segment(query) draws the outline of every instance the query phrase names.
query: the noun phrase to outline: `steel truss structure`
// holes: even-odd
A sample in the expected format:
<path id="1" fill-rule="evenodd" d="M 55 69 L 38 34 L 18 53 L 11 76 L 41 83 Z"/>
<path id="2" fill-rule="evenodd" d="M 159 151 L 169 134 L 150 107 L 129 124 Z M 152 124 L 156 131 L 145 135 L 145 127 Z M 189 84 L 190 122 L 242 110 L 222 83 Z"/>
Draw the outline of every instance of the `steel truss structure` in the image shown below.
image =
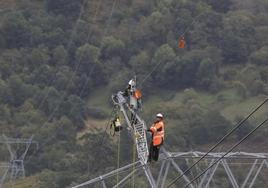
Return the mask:
<path id="1" fill-rule="evenodd" d="M 141 118 L 134 109 L 130 108 L 124 96 L 123 97 L 123 92 L 118 92 L 117 94 L 112 96 L 112 99 L 115 106 L 119 108 L 123 115 L 128 129 L 134 137 L 134 143 L 135 141 L 138 157 L 140 159 L 141 163 L 145 165 L 147 163 L 147 159 L 149 154 L 147 142 L 146 130 L 147 128 L 144 120 L 141 119 Z M 128 112 L 130 113 L 130 117 L 129 118 Z M 148 172 L 148 176 L 150 176 L 149 173 L 151 172 Z"/>
<path id="2" fill-rule="evenodd" d="M 111 187 L 115 188 L 120 187 L 125 187 L 128 182 L 135 176 L 146 177 L 148 183 L 148 187 L 157 188 L 165 188 L 168 184 L 168 179 L 182 174 L 191 161 L 201 158 L 206 153 L 197 151 L 191 152 L 169 152 L 164 148 L 162 148 L 162 152 L 158 161 L 159 165 L 153 164 L 144 164 L 140 161 L 127 165 L 83 183 L 75 186 L 72 188 L 89 187 L 93 187 L 94 185 L 98 185 L 104 188 Z M 203 188 L 218 187 L 215 183 L 218 177 L 217 173 L 221 173 L 221 176 L 226 177 L 226 183 L 228 183 L 228 187 L 239 188 L 252 188 L 256 184 L 256 180 L 260 177 L 261 171 L 265 171 L 267 174 L 268 166 L 268 153 L 255 153 L 237 152 L 230 153 L 221 160 L 212 168 L 204 174 L 198 182 L 188 185 L 192 188 Z M 205 168 L 221 157 L 225 153 L 209 153 L 202 162 L 202 163 L 197 166 L 196 171 L 200 172 Z M 179 187 L 188 184 L 195 174 L 189 173 L 182 177 Z M 243 176 L 236 177 L 235 172 L 238 168 L 230 168 L 234 164 L 240 164 L 240 170 L 244 171 Z M 114 180 L 116 175 L 117 176 L 121 174 L 125 176 L 119 181 L 112 185 L 110 180 Z M 157 168 L 153 171 L 158 173 L 153 176 L 150 172 L 151 177 L 147 175 L 148 169 Z M 241 169 L 241 165 L 245 164 L 251 168 L 245 169 Z M 173 186 L 178 188 L 178 184 Z"/>
<path id="3" fill-rule="evenodd" d="M 142 179 L 146 177 L 147 187 L 158 188 L 166 188 L 169 182 L 167 181 L 173 179 L 179 175 L 183 175 L 180 181 L 172 187 L 182 187 L 187 184 L 191 188 L 217 188 L 217 179 L 225 175 L 226 187 L 241 188 L 252 188 L 255 184 L 257 179 L 264 168 L 268 169 L 268 153 L 255 153 L 237 152 L 229 153 L 201 177 L 201 179 L 194 183 L 189 184 L 193 178 L 203 170 L 212 164 L 218 159 L 222 157 L 226 153 L 209 153 L 196 167 L 191 173 L 183 173 L 193 161 L 199 159 L 207 153 L 201 152 L 169 152 L 163 147 L 161 147 L 162 152 L 159 161 L 156 163 L 147 163 L 147 160 L 149 152 L 147 141 L 146 132 L 147 127 L 144 120 L 139 116 L 136 107 L 137 102 L 131 95 L 129 101 L 126 97 L 123 92 L 119 91 L 117 94 L 112 96 L 112 100 L 114 104 L 121 112 L 125 120 L 126 126 L 129 131 L 134 137 L 134 142 L 136 146 L 139 161 L 125 166 L 78 185 L 71 187 L 73 188 L 88 187 L 101 187 L 105 188 L 110 187 L 116 188 L 121 187 L 129 187 L 128 183 L 132 178 L 134 185 L 135 183 L 134 178 L 138 176 Z M 232 169 L 230 165 L 231 165 L 233 161 L 239 162 L 244 161 L 250 166 L 244 178 L 239 175 L 239 177 L 234 176 L 237 169 Z M 135 91 L 136 87 L 136 83 L 131 87 Z M 218 176 L 219 172 L 222 175 Z"/>
<path id="4" fill-rule="evenodd" d="M 0 172 L 1 170 L 0 178 L 1 176 L 0 181 L 0 188 L 2 188 L 6 178 L 9 170 L 10 168 L 10 164 L 8 163 L 0 163 Z"/>
<path id="5" fill-rule="evenodd" d="M 8 150 L 10 155 L 10 159 L 8 163 L 4 163 L 0 164 L 0 168 L 3 173 L 1 176 L 0 183 L 0 188 L 2 187 L 6 179 L 9 178 L 9 181 L 13 181 L 18 178 L 23 177 L 25 177 L 25 175 L 24 160 L 28 152 L 31 145 L 34 144 L 38 147 L 38 143 L 37 142 L 32 140 L 33 136 L 32 137 L 28 139 L 16 138 L 9 138 L 4 135 L 3 134 L 1 138 L 0 136 L 0 142 L 1 144 L 5 144 Z"/>

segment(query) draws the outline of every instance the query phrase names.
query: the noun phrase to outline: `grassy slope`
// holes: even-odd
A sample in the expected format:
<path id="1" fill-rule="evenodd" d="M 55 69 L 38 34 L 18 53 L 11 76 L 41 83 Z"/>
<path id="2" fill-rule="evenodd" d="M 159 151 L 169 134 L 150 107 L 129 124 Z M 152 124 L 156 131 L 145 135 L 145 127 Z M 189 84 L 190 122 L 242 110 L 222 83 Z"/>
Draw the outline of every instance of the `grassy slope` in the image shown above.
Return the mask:
<path id="1" fill-rule="evenodd" d="M 240 98 L 233 89 L 228 89 L 212 95 L 207 93 L 197 91 L 196 94 L 195 101 L 204 109 L 210 110 L 211 109 L 219 109 L 223 116 L 224 116 L 233 123 L 237 116 L 245 117 L 249 113 L 258 105 L 264 100 L 264 96 L 251 97 L 245 100 Z M 170 110 L 170 109 L 175 111 L 174 113 L 180 113 L 176 111 L 176 110 L 181 108 L 185 95 L 185 91 L 172 92 L 170 91 L 160 91 L 154 93 L 158 93 L 147 97 L 145 92 L 143 97 L 146 99 L 143 103 L 142 117 L 144 118 L 147 123 L 148 127 L 150 123 L 154 118 L 154 114 L 161 111 L 165 114 L 165 109 Z M 93 94 L 88 102 L 88 106 L 98 108 L 108 113 L 112 108 L 109 101 L 110 97 L 109 88 L 103 88 L 98 91 L 98 90 Z M 97 130 L 95 128 L 104 129 L 108 119 L 102 120 L 98 120 L 89 116 L 87 123 L 87 132 L 92 129 Z M 262 120 L 268 112 L 268 108 L 264 106 L 250 119 L 251 123 L 256 124 Z M 177 125 L 180 120 L 167 117 L 168 128 L 171 128 Z M 168 97 L 164 96 L 168 94 Z"/>
<path id="2" fill-rule="evenodd" d="M 38 176 L 29 176 L 31 177 L 27 177 L 23 179 L 18 180 L 12 184 L 9 183 L 4 185 L 4 187 L 21 188 L 40 188 L 40 182 Z"/>
<path id="3" fill-rule="evenodd" d="M 251 97 L 247 99 L 243 100 L 237 96 L 234 90 L 229 89 L 220 92 L 214 95 L 198 91 L 195 100 L 203 107 L 207 109 L 218 106 L 222 114 L 229 120 L 234 121 L 236 116 L 245 116 L 259 104 L 264 100 L 265 96 L 261 96 Z M 170 93 L 172 91 L 166 91 L 173 96 L 169 99 L 165 99 L 163 92 L 156 92 L 157 94 L 152 95 L 143 102 L 143 111 L 142 113 L 146 115 L 153 111 L 160 106 L 168 106 L 172 108 L 176 108 L 181 106 L 183 102 L 184 92 L 182 91 Z M 96 90 L 91 96 L 88 102 L 88 106 L 100 109 L 105 112 L 110 112 L 112 107 L 111 105 L 110 98 L 111 93 L 109 93 L 109 89 L 105 88 L 101 88 L 100 90 Z M 255 118 L 259 118 L 263 116 L 268 113 L 268 109 L 264 106 L 259 112 L 254 115 Z M 143 97 L 147 97 L 145 93 Z M 221 99 L 222 98 L 219 102 L 219 95 Z"/>

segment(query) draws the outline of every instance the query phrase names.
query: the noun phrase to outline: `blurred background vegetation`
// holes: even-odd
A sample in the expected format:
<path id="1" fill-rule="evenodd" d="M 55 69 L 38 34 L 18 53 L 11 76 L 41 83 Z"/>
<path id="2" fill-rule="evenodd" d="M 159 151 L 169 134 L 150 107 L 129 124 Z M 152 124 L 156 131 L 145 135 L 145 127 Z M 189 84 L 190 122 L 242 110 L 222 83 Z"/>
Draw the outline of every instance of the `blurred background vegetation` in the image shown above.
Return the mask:
<path id="1" fill-rule="evenodd" d="M 161 111 L 166 116 L 167 128 L 166 147 L 174 151 L 186 151 L 196 149 L 205 151 L 268 95 L 268 2 L 263 0 L 120 0 L 115 3 L 110 0 L 8 0 L 0 0 L 0 132 L 10 137 L 25 138 L 34 134 L 41 147 L 36 153 L 32 147 L 26 160 L 27 178 L 18 182 L 13 188 L 33 187 L 38 188 L 49 187 L 60 188 L 69 186 L 73 183 L 83 181 L 116 167 L 117 149 L 117 139 L 103 133 L 112 108 L 110 96 L 113 92 L 124 89 L 129 79 L 136 74 L 139 82 L 145 81 L 139 86 L 143 91 L 143 105 L 142 116 L 149 126 L 153 120 L 154 114 Z M 240 150 L 267 152 L 268 127 L 256 133 Z M 267 116 L 268 108 L 266 107 L 246 123 L 246 125 L 228 140 L 226 146 L 241 138 L 262 119 Z M 132 160 L 132 143 L 125 131 L 122 137 L 120 158 L 123 165 Z M 185 30 L 186 49 L 178 49 L 178 40 Z M 8 156 L 5 146 L 0 145 L 0 161 L 8 161 Z M 151 76 L 144 80 L 151 70 L 155 70 Z M 145 183 L 139 181 L 141 188 Z"/>

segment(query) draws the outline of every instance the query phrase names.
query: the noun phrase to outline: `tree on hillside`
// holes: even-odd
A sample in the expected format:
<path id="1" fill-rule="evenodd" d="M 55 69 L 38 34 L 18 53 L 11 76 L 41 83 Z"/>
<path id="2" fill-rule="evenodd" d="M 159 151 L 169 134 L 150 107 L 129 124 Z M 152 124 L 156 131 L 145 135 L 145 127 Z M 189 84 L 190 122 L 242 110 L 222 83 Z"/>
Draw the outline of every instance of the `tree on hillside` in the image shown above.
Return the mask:
<path id="1" fill-rule="evenodd" d="M 255 30 L 251 16 L 251 15 L 244 14 L 241 12 L 233 12 L 235 13 L 230 13 L 224 20 L 224 27 L 221 33 L 222 37 L 222 46 L 223 56 L 225 60 L 226 63 L 246 63 L 248 59 L 248 57 L 255 48 L 256 43 L 255 38 Z"/>
<path id="2" fill-rule="evenodd" d="M 77 17 L 80 13 L 81 8 L 83 5 L 83 0 L 78 0 L 74 1 L 70 0 L 46 0 L 46 2 L 47 10 L 52 12 L 56 14 L 61 14 L 65 16 L 73 18 Z"/>
<path id="3" fill-rule="evenodd" d="M 1 35 L 5 36 L 4 37 L 4 43 L 6 46 L 6 48 L 17 48 L 29 45 L 31 37 L 31 34 L 30 27 L 27 21 L 21 14 L 15 13 L 11 13 L 4 16 L 3 19 L 2 23 L 0 27 Z"/>
<path id="4" fill-rule="evenodd" d="M 156 85 L 164 87 L 177 87 L 173 84 L 175 84 L 172 80 L 172 76 L 174 76 L 176 69 L 175 70 L 176 64 L 176 60 L 175 62 L 176 55 L 174 51 L 168 44 L 165 44 L 161 46 L 155 51 L 152 61 L 153 65 L 151 69 L 155 69 L 155 73 L 152 75 L 151 75 L 156 84 Z"/>
<path id="5" fill-rule="evenodd" d="M 216 0 L 218 1 L 210 0 L 203 0 L 206 2 L 210 5 L 212 6 L 215 11 L 225 13 L 229 11 L 231 6 L 232 6 L 232 1 L 230 0 Z"/>
<path id="6" fill-rule="evenodd" d="M 197 78 L 199 81 L 197 83 L 198 87 L 199 85 L 201 89 L 206 89 L 204 90 L 210 89 L 211 85 L 214 83 L 217 78 L 217 63 L 212 61 L 212 60 L 208 58 L 209 59 L 203 59 L 200 63 L 197 73 Z"/>
<path id="7" fill-rule="evenodd" d="M 76 66 L 80 65 L 79 69 L 84 72 L 87 73 L 89 73 L 94 65 L 94 64 L 99 63 L 98 60 L 98 59 L 100 55 L 100 50 L 99 48 L 89 44 L 86 44 L 80 47 L 76 50 L 76 63 L 75 67 L 78 67 Z"/>

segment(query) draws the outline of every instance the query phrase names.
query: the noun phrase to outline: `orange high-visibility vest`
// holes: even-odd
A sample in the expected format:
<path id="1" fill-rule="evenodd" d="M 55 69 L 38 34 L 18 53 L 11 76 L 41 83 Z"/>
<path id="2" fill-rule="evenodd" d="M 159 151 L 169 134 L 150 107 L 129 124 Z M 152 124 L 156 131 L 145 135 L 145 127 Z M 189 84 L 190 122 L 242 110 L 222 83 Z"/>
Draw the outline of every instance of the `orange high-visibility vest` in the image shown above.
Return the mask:
<path id="1" fill-rule="evenodd" d="M 137 99 L 141 99 L 142 95 L 141 91 L 137 89 L 134 93 L 135 98 Z"/>
<path id="2" fill-rule="evenodd" d="M 160 121 L 156 123 L 152 126 L 151 126 L 150 130 L 153 134 L 153 145 L 156 146 L 161 145 L 164 140 L 164 133 L 165 135 L 164 128 L 164 122 L 162 121 Z"/>

